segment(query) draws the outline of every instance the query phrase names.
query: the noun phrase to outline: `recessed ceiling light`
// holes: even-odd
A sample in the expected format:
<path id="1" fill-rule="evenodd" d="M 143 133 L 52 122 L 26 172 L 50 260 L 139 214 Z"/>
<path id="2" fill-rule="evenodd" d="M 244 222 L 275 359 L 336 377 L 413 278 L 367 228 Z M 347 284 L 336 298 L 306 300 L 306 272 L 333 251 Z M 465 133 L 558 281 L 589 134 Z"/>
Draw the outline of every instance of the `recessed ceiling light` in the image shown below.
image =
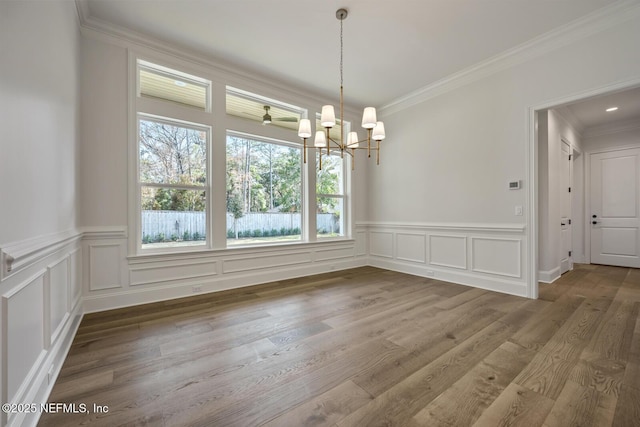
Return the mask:
<path id="1" fill-rule="evenodd" d="M 606 111 L 607 112 L 612 112 L 618 110 L 618 107 L 609 107 L 611 108 L 607 108 Z"/>

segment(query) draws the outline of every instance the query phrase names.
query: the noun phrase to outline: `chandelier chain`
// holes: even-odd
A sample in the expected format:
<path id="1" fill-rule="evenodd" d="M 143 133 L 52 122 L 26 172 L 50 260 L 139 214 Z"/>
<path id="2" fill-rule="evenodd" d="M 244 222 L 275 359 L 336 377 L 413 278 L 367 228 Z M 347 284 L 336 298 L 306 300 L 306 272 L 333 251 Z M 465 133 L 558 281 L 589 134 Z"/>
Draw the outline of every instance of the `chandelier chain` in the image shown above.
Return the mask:
<path id="1" fill-rule="evenodd" d="M 343 19 L 340 19 L 340 85 L 343 86 Z"/>

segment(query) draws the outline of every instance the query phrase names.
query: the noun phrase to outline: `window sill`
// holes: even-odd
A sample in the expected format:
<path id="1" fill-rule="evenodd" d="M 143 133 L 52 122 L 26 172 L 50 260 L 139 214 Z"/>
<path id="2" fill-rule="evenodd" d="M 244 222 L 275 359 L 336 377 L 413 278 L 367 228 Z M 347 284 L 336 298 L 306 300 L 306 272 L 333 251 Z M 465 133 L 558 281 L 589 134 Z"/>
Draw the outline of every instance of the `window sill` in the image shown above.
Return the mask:
<path id="1" fill-rule="evenodd" d="M 178 251 L 169 251 L 142 253 L 126 257 L 131 263 L 144 262 L 148 262 L 153 260 L 195 258 L 202 258 L 216 256 L 223 256 L 229 254 L 235 254 L 242 253 L 246 254 L 272 252 L 280 250 L 285 250 L 309 248 L 345 244 L 355 244 L 355 239 L 350 237 L 326 238 L 311 242 L 289 242 L 253 245 L 240 245 L 231 247 L 215 249 L 209 248 L 185 249 Z"/>

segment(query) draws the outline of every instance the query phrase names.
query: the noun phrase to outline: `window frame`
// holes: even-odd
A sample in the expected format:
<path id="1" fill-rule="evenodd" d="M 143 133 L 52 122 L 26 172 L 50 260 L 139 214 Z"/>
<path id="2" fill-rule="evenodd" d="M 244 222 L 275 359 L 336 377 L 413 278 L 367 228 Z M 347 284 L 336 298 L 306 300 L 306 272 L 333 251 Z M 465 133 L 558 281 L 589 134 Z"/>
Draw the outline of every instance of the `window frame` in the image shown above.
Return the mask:
<path id="1" fill-rule="evenodd" d="M 345 239 L 349 237 L 348 224 L 347 218 L 349 217 L 350 207 L 348 204 L 350 199 L 347 193 L 347 181 L 349 178 L 347 174 L 352 169 L 348 166 L 351 162 L 350 155 L 346 154 L 342 157 L 339 150 L 329 150 L 329 155 L 340 158 L 341 162 L 341 182 L 339 186 L 341 187 L 342 194 L 335 194 L 317 193 L 317 177 L 320 170 L 316 169 L 316 199 L 315 203 L 316 207 L 316 216 L 319 204 L 318 199 L 322 197 L 340 199 L 342 204 L 342 210 L 340 220 L 341 235 L 335 236 L 322 236 L 317 230 L 317 224 L 316 227 L 316 238 L 321 241 L 340 239 Z M 316 166 L 318 160 L 317 158 L 318 154 L 316 151 Z M 349 123 L 345 121 L 348 127 Z"/>
<path id="2" fill-rule="evenodd" d="M 211 168 L 211 139 L 212 130 L 211 126 L 207 126 L 196 123 L 191 123 L 180 120 L 158 116 L 146 113 L 137 112 L 137 154 L 137 174 L 136 178 L 137 188 L 137 193 L 138 227 L 136 235 L 140 238 L 138 244 L 138 250 L 142 253 L 180 251 L 207 248 L 212 247 L 212 233 L 210 225 L 211 221 L 211 205 L 210 200 L 212 191 Z M 200 185 L 146 182 L 141 180 L 140 155 L 140 122 L 144 120 L 202 132 L 205 132 L 205 183 Z M 196 244 L 179 246 L 163 247 L 144 247 L 142 231 L 143 231 L 142 216 L 142 191 L 143 187 L 154 188 L 158 189 L 162 188 L 174 190 L 187 190 L 204 191 L 205 195 L 205 240 L 204 244 Z"/>
<path id="3" fill-rule="evenodd" d="M 352 185 L 351 156 L 347 155 L 343 164 L 343 195 L 338 195 L 343 202 L 342 236 L 317 238 L 317 201 L 316 188 L 317 168 L 314 159 L 318 150 L 310 147 L 307 152 L 307 162 L 301 164 L 301 239 L 293 241 L 271 242 L 259 242 L 248 245 L 227 245 L 226 200 L 226 138 L 229 131 L 261 141 L 302 149 L 302 142 L 295 131 L 282 127 L 272 126 L 227 113 L 226 98 L 229 89 L 258 101 L 266 100 L 269 105 L 275 105 L 300 112 L 300 118 L 319 117 L 320 102 L 312 99 L 308 100 L 295 93 L 280 89 L 263 86 L 212 69 L 206 65 L 149 51 L 131 49 L 128 53 L 127 130 L 128 142 L 128 165 L 126 222 L 128 226 L 127 239 L 127 252 L 130 259 L 148 256 L 166 256 L 200 252 L 267 248 L 272 246 L 312 244 L 322 242 L 353 239 L 352 208 Z M 141 190 L 144 183 L 140 178 L 139 135 L 139 122 L 141 115 L 156 120 L 166 119 L 173 124 L 207 129 L 206 235 L 205 244 L 156 248 L 142 248 L 142 207 Z M 195 76 L 195 83 L 206 82 L 206 110 L 187 104 L 140 94 L 140 66 L 153 68 L 183 81 Z M 350 123 L 351 113 L 345 113 L 345 125 Z M 167 188 L 172 185 L 156 185 Z"/>
<path id="4" fill-rule="evenodd" d="M 251 134 L 244 132 L 227 129 L 226 136 L 235 136 L 241 138 L 248 139 L 252 141 L 276 145 L 291 148 L 298 149 L 300 153 L 299 165 L 300 169 L 300 213 L 300 239 L 293 241 L 276 241 L 242 244 L 226 245 L 227 248 L 256 247 L 289 244 L 298 244 L 308 242 L 305 238 L 305 230 L 307 227 L 305 217 L 306 197 L 305 193 L 306 182 L 304 170 L 302 146 L 298 143 L 257 135 Z M 225 230 L 227 230 L 226 217 L 225 215 Z M 227 142 L 225 137 L 225 151 Z M 226 196 L 225 198 L 225 207 L 226 205 Z M 225 174 L 227 170 L 225 167 Z M 228 238 L 225 240 L 228 242 Z M 226 166 L 226 158 L 225 163 Z"/>
<path id="5" fill-rule="evenodd" d="M 212 81 L 183 71 L 185 67 L 180 66 L 171 68 L 162 61 L 150 60 L 130 52 L 129 62 L 131 81 L 135 83 L 129 94 L 129 175 L 129 195 L 128 224 L 135 229 L 128 232 L 129 253 L 135 255 L 150 255 L 210 250 L 213 246 L 212 214 L 213 176 L 213 136 L 214 128 L 212 120 Z M 140 120 L 146 120 L 205 132 L 206 136 L 205 157 L 206 179 L 203 186 L 185 184 L 153 183 L 142 181 L 140 163 Z M 205 208 L 206 234 L 204 244 L 199 244 L 163 247 L 144 247 L 143 241 L 142 210 L 142 187 L 205 191 Z M 140 90 L 140 70 L 151 70 L 164 76 L 198 83 L 205 86 L 206 105 L 204 110 L 167 99 L 143 96 Z"/>

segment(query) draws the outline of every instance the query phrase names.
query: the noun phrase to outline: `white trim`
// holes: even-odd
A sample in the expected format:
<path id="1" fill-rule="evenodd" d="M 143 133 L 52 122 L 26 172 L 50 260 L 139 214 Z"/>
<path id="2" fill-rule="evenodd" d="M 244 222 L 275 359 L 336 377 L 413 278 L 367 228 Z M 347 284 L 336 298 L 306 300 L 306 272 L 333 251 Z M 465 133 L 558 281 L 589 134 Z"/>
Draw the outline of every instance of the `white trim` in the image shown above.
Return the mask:
<path id="1" fill-rule="evenodd" d="M 0 270 L 0 282 L 22 270 L 30 267 L 45 257 L 52 254 L 68 244 L 81 237 L 81 230 L 75 229 L 36 237 L 4 245 L 0 247 L 0 260 L 2 268 Z"/>
<path id="2" fill-rule="evenodd" d="M 398 262 L 386 259 L 371 259 L 368 265 L 393 271 L 397 271 L 422 277 L 434 278 L 438 280 L 467 286 L 524 297 L 527 297 L 527 291 L 526 286 L 523 282 L 512 280 L 486 277 L 459 270 L 455 271 L 435 268 L 428 266 Z"/>
<path id="3" fill-rule="evenodd" d="M 111 227 L 84 227 L 81 229 L 82 233 L 82 239 L 85 240 L 110 239 L 127 239 L 127 226 L 113 226 Z"/>
<path id="4" fill-rule="evenodd" d="M 622 23 L 640 15 L 640 7 L 637 0 L 626 0 L 616 2 L 554 30 L 548 32 L 486 60 L 453 74 L 386 104 L 379 109 L 380 115 L 390 115 L 435 97 L 532 59 Z"/>
<path id="5" fill-rule="evenodd" d="M 443 222 L 435 223 L 413 222 L 385 222 L 361 221 L 356 223 L 356 227 L 371 227 L 393 229 L 446 230 L 469 232 L 479 232 L 483 231 L 496 232 L 519 233 L 524 233 L 526 226 L 525 224 L 473 223 L 447 223 Z"/>
<path id="6" fill-rule="evenodd" d="M 559 266 L 549 271 L 538 271 L 539 282 L 546 283 L 552 283 L 559 278 L 560 278 L 561 274 L 560 272 L 561 270 Z"/>

